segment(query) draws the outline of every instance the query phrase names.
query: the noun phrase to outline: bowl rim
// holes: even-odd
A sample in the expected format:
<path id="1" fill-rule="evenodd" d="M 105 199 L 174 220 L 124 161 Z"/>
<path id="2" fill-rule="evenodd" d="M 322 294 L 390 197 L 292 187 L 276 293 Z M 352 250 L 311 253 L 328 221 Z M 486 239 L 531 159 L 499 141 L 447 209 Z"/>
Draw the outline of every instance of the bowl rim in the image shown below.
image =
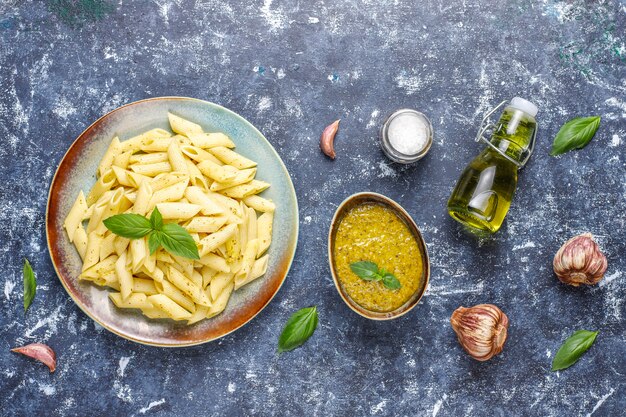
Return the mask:
<path id="1" fill-rule="evenodd" d="M 205 100 L 182 96 L 159 96 L 139 100 L 124 104 L 102 115 L 82 131 L 67 149 L 57 166 L 49 186 L 46 205 L 45 219 L 46 239 L 48 254 L 56 275 L 66 292 L 78 307 L 91 319 L 110 332 L 125 339 L 142 345 L 169 348 L 180 348 L 200 345 L 220 339 L 234 332 L 250 322 L 262 311 L 267 307 L 284 284 L 289 273 L 297 252 L 297 243 L 299 239 L 299 208 L 297 196 L 291 177 L 282 159 L 274 147 L 260 130 L 241 115 L 221 105 Z M 215 337 L 189 342 L 165 343 L 136 338 L 131 335 L 118 330 L 94 316 L 90 311 L 75 295 L 68 287 L 57 266 L 57 261 L 53 255 L 51 239 L 49 230 L 51 226 L 50 219 L 50 209 L 52 194 L 61 167 L 72 150 L 93 128 L 114 113 L 142 103 L 161 100 L 190 101 L 199 102 L 216 108 L 231 115 L 254 130 L 267 144 L 272 152 L 277 158 L 290 186 L 291 192 L 294 198 L 296 216 L 293 252 L 290 257 L 279 284 L 275 290 L 262 306 L 246 320 L 228 331 Z"/>
<path id="2" fill-rule="evenodd" d="M 373 320 L 382 321 L 390 320 L 398 318 L 406 314 L 410 311 L 417 305 L 424 295 L 428 286 L 430 277 L 430 263 L 427 246 L 422 236 L 421 231 L 414 220 L 410 215 L 399 203 L 388 197 L 378 193 L 365 191 L 355 193 L 345 198 L 337 208 L 330 223 L 327 245 L 329 266 L 335 287 L 341 298 L 350 309 L 363 317 Z M 370 198 L 372 202 L 382 203 L 390 207 L 398 214 L 400 218 L 410 223 L 414 230 L 410 227 L 412 233 L 418 242 L 423 260 L 424 276 L 424 284 L 413 293 L 418 295 L 393 311 L 387 312 L 377 312 L 368 310 L 360 306 L 355 302 L 344 292 L 340 283 L 334 266 L 333 243 L 333 233 L 338 226 L 340 222 L 339 216 L 344 212 L 344 207 L 357 198 Z"/>

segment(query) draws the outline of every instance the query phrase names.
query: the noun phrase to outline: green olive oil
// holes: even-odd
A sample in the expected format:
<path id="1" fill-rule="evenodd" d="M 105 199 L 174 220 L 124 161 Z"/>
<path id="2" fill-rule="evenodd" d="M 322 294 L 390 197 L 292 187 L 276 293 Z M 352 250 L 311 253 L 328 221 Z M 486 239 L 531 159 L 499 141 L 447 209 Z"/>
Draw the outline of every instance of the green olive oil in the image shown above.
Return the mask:
<path id="1" fill-rule="evenodd" d="M 510 207 L 517 185 L 518 171 L 531 147 L 537 125 L 534 117 L 538 109 L 531 103 L 516 97 L 504 110 L 497 124 L 490 140 L 491 144 L 466 167 L 456 185 L 448 202 L 448 211 L 452 218 L 474 231 L 481 232 L 494 233 L 499 230 Z"/>

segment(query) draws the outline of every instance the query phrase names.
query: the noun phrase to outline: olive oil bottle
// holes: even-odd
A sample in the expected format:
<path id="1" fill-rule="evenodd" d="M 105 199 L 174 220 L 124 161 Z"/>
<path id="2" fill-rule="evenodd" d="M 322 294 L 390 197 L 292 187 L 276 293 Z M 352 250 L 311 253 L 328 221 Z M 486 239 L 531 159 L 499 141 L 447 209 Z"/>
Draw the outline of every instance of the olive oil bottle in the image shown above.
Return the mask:
<path id="1" fill-rule="evenodd" d="M 538 108 L 532 103 L 516 96 L 504 109 L 498 122 L 494 125 L 484 125 L 489 116 L 506 103 L 504 102 L 487 114 L 483 120 L 483 124 L 476 140 L 485 142 L 488 146 L 466 167 L 456 185 L 448 202 L 448 211 L 452 218 L 474 231 L 481 232 L 494 233 L 499 230 L 508 211 L 516 189 L 518 171 L 527 161 L 533 150 L 537 127 L 535 116 Z M 490 139 L 485 138 L 484 134 L 491 128 L 493 132 Z"/>

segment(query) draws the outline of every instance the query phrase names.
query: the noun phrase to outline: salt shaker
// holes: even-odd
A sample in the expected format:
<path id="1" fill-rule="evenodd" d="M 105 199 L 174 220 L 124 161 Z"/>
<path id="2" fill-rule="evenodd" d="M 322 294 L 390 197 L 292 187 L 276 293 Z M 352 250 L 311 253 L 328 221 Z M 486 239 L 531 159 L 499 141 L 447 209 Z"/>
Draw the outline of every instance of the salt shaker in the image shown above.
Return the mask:
<path id="1" fill-rule="evenodd" d="M 381 146 L 384 152 L 392 161 L 404 164 L 414 163 L 425 156 L 431 147 L 433 139 L 433 133 L 432 126 L 428 118 L 422 113 L 412 109 L 400 109 L 391 114 L 382 125 L 380 133 L 380 140 Z"/>

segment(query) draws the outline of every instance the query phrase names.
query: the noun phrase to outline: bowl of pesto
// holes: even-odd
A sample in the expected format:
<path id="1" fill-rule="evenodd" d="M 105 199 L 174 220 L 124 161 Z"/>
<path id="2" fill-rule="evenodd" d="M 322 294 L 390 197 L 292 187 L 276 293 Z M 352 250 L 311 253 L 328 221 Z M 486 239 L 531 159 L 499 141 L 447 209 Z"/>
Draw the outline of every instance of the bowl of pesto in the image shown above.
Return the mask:
<path id="1" fill-rule="evenodd" d="M 388 320 L 402 316 L 412 309 L 420 300 L 427 286 L 430 273 L 429 260 L 426 245 L 416 224 L 409 214 L 396 202 L 380 194 L 369 192 L 362 192 L 350 196 L 341 203 L 336 212 L 331 223 L 328 239 L 328 252 L 330 268 L 336 288 L 344 301 L 353 311 L 367 318 L 375 320 Z"/>

